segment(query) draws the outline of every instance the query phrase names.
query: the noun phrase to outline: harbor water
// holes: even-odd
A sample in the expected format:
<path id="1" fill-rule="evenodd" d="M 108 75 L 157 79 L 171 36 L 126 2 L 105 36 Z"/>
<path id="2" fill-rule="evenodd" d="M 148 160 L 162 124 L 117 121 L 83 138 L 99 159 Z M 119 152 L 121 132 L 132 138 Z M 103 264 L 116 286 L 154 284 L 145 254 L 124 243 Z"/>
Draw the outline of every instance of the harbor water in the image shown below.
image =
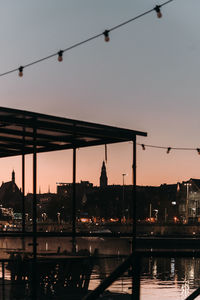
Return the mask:
<path id="1" fill-rule="evenodd" d="M 171 299 L 183 300 L 200 286 L 200 258 L 190 257 L 191 258 L 171 257 L 150 257 L 142 257 L 141 272 L 141 300 L 148 300 Z M 92 255 L 96 252 L 99 258 L 94 261 L 90 277 L 88 289 L 91 290 L 95 289 L 116 267 L 122 263 L 131 252 L 131 240 L 127 238 L 111 238 L 84 237 L 76 239 L 76 252 L 80 253 L 87 250 L 88 254 Z M 66 255 L 72 251 L 72 245 L 71 238 L 63 238 L 58 237 L 50 238 L 38 238 L 38 255 L 55 257 Z M 22 239 L 20 238 L 7 238 L 0 238 L 0 255 L 1 259 L 8 259 L 13 255 L 25 253 L 30 254 L 32 251 L 31 238 Z M 129 270 L 123 274 L 125 275 L 114 282 L 108 289 L 111 292 L 131 294 L 132 282 L 131 272 Z M 13 299 L 13 291 L 11 269 L 6 261 L 5 263 L 5 273 L 4 292 L 0 287 L 0 293 L 1 299 Z M 0 278 L 3 274 L 2 263 L 0 269 Z M 29 299 L 22 296 L 23 292 L 17 299 Z M 20 285 L 16 289 L 20 289 Z M 200 299 L 199 297 L 195 299 Z M 2 279 L 1 286 L 2 288 Z"/>

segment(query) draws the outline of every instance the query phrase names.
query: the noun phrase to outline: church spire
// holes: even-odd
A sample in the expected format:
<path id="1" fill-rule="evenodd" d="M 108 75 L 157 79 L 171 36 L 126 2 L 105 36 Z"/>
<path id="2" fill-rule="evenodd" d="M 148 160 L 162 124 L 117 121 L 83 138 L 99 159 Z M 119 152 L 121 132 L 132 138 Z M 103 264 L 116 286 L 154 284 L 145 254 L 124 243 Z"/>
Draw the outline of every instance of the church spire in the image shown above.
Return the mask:
<path id="1" fill-rule="evenodd" d="M 13 169 L 12 174 L 12 182 L 15 183 L 15 171 Z"/>
<path id="2" fill-rule="evenodd" d="M 106 187 L 108 183 L 108 177 L 107 179 L 106 169 L 105 162 L 103 161 L 101 170 L 100 183 L 100 187 Z"/>

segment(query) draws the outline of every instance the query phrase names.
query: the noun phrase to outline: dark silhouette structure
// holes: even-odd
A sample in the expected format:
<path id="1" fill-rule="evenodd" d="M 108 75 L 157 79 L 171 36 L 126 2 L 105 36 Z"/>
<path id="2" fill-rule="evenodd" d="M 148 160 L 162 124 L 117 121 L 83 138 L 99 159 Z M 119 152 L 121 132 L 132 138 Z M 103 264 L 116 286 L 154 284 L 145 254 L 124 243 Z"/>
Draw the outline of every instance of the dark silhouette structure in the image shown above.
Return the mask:
<path id="1" fill-rule="evenodd" d="M 13 169 L 12 174 L 12 176 L 11 181 L 7 182 L 3 182 L 0 188 L 0 204 L 4 207 L 8 208 L 12 207 L 15 212 L 20 212 L 22 208 L 22 194 L 15 182 L 15 173 Z"/>
<path id="2" fill-rule="evenodd" d="M 101 170 L 100 183 L 100 187 L 104 187 L 103 188 L 107 186 L 108 182 L 108 180 L 106 170 L 105 162 L 103 161 Z"/>
<path id="3" fill-rule="evenodd" d="M 75 240 L 77 236 L 76 225 L 76 161 L 76 150 L 79 148 L 110 144 L 131 141 L 133 145 L 133 155 L 132 159 L 133 177 L 133 187 L 132 200 L 133 204 L 132 215 L 133 222 L 132 243 L 132 253 L 136 252 L 136 198 L 136 136 L 147 136 L 146 132 L 137 131 L 94 123 L 58 117 L 9 108 L 0 107 L 0 157 L 16 156 L 19 155 L 22 157 L 22 233 L 13 234 L 13 236 L 31 236 L 32 240 L 33 254 L 32 258 L 33 262 L 32 275 L 32 279 L 33 287 L 37 285 L 37 239 L 39 234 L 37 228 L 37 158 L 38 153 L 42 153 L 67 149 L 73 150 L 73 170 L 72 174 L 73 180 L 72 215 L 72 247 L 74 254 L 76 251 L 75 244 Z M 33 214 L 32 223 L 32 233 L 25 234 L 25 204 L 24 200 L 25 182 L 25 155 L 33 154 L 33 195 L 32 210 Z M 32 288 L 32 299 L 37 299 L 37 290 Z M 133 282 L 133 295 L 137 297 L 137 293 L 134 288 L 135 284 Z M 139 286 L 136 280 L 134 276 L 134 281 Z M 8 235 L 7 232 L 4 236 Z M 46 232 L 44 236 L 48 234 Z"/>

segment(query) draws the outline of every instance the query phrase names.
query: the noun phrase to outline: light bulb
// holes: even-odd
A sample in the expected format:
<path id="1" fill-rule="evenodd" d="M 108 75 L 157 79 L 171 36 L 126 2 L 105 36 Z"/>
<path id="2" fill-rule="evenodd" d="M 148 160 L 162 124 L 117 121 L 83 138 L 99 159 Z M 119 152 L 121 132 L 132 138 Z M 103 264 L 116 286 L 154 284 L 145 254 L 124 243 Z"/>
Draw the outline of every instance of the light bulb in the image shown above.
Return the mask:
<path id="1" fill-rule="evenodd" d="M 104 34 L 104 38 L 105 42 L 109 42 L 110 40 L 109 34 L 109 30 L 106 30 L 102 33 Z"/>
<path id="2" fill-rule="evenodd" d="M 167 150 L 167 154 L 169 154 L 171 150 L 171 147 L 168 147 Z"/>
<path id="3" fill-rule="evenodd" d="M 161 9 L 160 11 L 160 6 L 158 5 L 156 5 L 154 9 L 156 11 L 158 19 L 159 18 L 163 17 L 162 16 Z"/>
<path id="4" fill-rule="evenodd" d="M 23 68 L 25 67 L 21 66 L 20 66 L 18 70 L 19 70 L 19 75 L 18 73 L 19 77 L 23 77 Z"/>
<path id="5" fill-rule="evenodd" d="M 63 61 L 63 51 L 61 49 L 58 53 L 58 61 L 61 62 Z"/>

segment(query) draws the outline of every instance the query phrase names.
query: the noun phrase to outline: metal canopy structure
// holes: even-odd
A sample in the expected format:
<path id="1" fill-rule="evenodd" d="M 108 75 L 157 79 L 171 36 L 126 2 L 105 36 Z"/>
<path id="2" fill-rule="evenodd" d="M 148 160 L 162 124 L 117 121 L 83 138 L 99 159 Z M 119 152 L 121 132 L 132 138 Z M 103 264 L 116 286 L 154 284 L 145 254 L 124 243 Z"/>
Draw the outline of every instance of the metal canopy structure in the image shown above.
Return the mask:
<path id="1" fill-rule="evenodd" d="M 131 141 L 135 139 L 137 135 L 142 136 L 148 136 L 145 132 L 131 130 L 110 126 L 64 118 L 21 110 L 8 108 L 0 107 L 0 157 L 14 156 L 33 153 L 33 147 L 36 141 L 36 153 L 68 149 L 70 149 L 122 142 Z"/>
<path id="2" fill-rule="evenodd" d="M 21 155 L 22 159 L 22 232 L 19 234 L 23 237 L 28 236 L 26 231 L 25 210 L 25 154 L 33 154 L 33 191 L 32 214 L 32 230 L 33 262 L 34 260 L 32 277 L 33 286 L 36 286 L 37 280 L 37 236 L 38 238 L 37 226 L 37 153 L 69 149 L 73 149 L 73 184 L 72 207 L 72 230 L 71 234 L 72 238 L 73 252 L 76 252 L 75 242 L 76 232 L 76 148 L 95 146 L 107 144 L 131 141 L 133 142 L 133 161 L 132 165 L 133 171 L 133 208 L 132 217 L 133 221 L 132 244 L 132 252 L 135 253 L 136 245 L 136 136 L 148 136 L 145 132 L 136 131 L 93 123 L 52 116 L 15 109 L 0 107 L 0 157 L 8 157 Z M 134 299 L 138 299 L 139 292 L 138 288 L 134 290 Z M 37 298 L 36 293 L 36 289 L 33 289 L 33 299 Z M 10 235 L 7 232 L 4 236 Z"/>

